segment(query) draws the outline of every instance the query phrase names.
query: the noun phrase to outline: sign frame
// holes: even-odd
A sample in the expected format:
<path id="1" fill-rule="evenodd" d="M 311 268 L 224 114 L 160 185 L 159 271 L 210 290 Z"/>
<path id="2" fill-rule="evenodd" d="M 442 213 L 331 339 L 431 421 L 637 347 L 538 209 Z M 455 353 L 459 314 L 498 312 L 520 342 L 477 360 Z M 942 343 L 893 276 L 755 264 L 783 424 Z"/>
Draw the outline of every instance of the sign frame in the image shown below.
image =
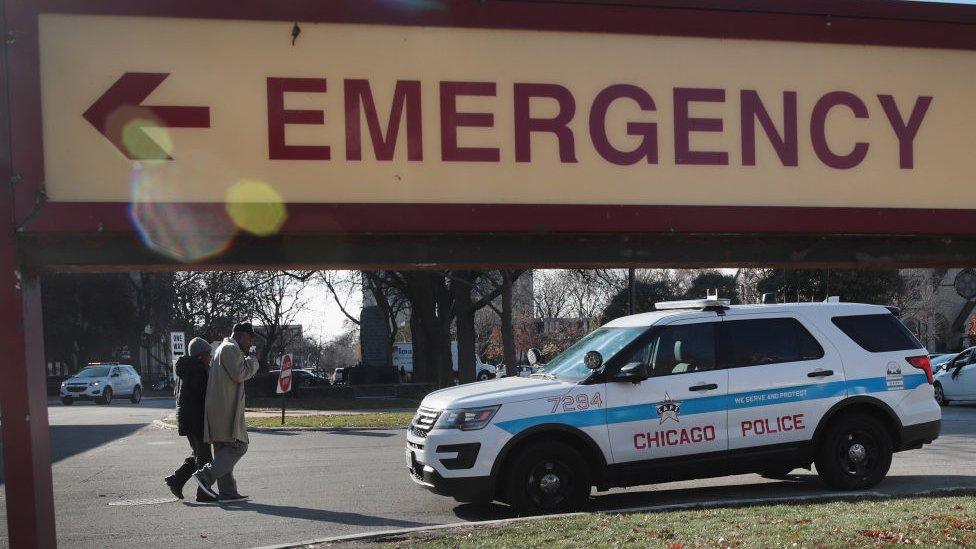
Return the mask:
<path id="1" fill-rule="evenodd" d="M 4 4 L 8 35 L 11 130 L 16 139 L 11 145 L 17 227 L 24 235 L 137 234 L 125 203 L 87 203 L 45 202 L 41 124 L 38 14 L 57 13 L 344 23 L 613 33 L 976 50 L 976 8 L 964 5 L 921 5 L 866 1 L 854 6 L 836 0 L 801 2 L 783 6 L 760 2 L 746 5 L 728 0 L 695 0 L 678 4 L 662 0 L 634 0 L 627 6 L 569 2 L 555 4 L 528 1 L 474 3 L 463 0 L 446 0 L 441 9 L 425 9 L 373 0 L 301 1 L 290 3 L 239 3 L 223 0 L 201 4 L 185 0 L 163 3 L 125 1 L 42 0 L 37 2 Z M 289 204 L 281 234 L 418 233 L 603 233 L 869 234 L 968 235 L 976 222 L 976 209 L 946 209 L 741 206 L 502 204 Z M 184 203 L 179 208 L 207 211 L 224 210 L 221 204 Z"/>
<path id="2" fill-rule="evenodd" d="M 633 34 L 976 50 L 976 6 L 883 1 L 799 0 L 795 2 L 715 0 L 596 0 L 556 2 L 443 0 L 428 8 L 382 0 L 207 1 L 93 0 L 0 0 L 4 40 L 0 66 L 0 172 L 0 214 L 14 229 L 0 232 L 0 322 L 12 328 L 0 336 L 10 355 L 0 395 L 3 417 L 4 460 L 7 500 L 19 503 L 6 509 L 11 546 L 56 547 L 56 539 L 44 369 L 39 270 L 77 270 L 151 268 L 170 270 L 187 267 L 170 258 L 146 253 L 124 203 L 49 203 L 45 194 L 38 25 L 39 13 L 55 13 L 281 21 L 289 26 L 296 21 Z M 471 259 L 465 264 L 569 266 L 583 262 L 628 265 L 672 258 L 672 264 L 713 265 L 724 262 L 810 264 L 818 261 L 838 265 L 838 254 L 817 251 L 842 243 L 851 264 L 967 264 L 976 252 L 970 228 L 976 225 L 976 210 L 949 209 L 749 208 L 667 206 L 439 204 L 417 207 L 407 204 L 285 204 L 290 215 L 278 235 L 264 241 L 242 236 L 220 262 L 234 267 L 274 265 L 423 266 L 458 263 L 461 250 Z M 580 243 L 593 248 L 616 249 L 617 255 L 595 254 L 581 258 L 575 252 Z M 208 209 L 214 205 L 180 204 L 187 209 Z M 540 255 L 540 250 L 561 250 L 563 256 Z M 703 247 L 696 255 L 683 255 L 697 244 Z M 378 242 L 382 246 L 373 257 L 368 248 Z M 729 236 L 730 228 L 746 238 Z"/>

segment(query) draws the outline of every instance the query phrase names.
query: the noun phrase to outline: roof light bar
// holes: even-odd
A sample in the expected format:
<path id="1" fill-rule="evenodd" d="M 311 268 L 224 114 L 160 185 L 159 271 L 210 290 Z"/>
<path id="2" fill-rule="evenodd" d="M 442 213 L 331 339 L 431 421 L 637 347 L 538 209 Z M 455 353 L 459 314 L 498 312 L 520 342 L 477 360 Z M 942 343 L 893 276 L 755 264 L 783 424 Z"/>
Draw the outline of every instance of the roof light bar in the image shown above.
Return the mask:
<path id="1" fill-rule="evenodd" d="M 729 299 L 716 299 L 700 299 L 682 300 L 658 302 L 654 305 L 657 310 L 668 310 L 691 309 L 695 310 L 714 309 L 728 309 L 731 303 Z"/>

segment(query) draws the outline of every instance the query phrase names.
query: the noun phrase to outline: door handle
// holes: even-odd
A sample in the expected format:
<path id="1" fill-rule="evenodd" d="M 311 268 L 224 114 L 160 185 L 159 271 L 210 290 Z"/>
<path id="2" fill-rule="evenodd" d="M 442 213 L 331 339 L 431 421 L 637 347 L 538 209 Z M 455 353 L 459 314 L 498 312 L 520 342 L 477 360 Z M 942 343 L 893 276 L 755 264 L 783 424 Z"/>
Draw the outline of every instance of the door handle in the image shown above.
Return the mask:
<path id="1" fill-rule="evenodd" d="M 832 376 L 834 374 L 833 370 L 818 370 L 807 373 L 807 376 L 811 378 Z"/>
<path id="2" fill-rule="evenodd" d="M 718 388 L 717 384 L 711 383 L 713 384 L 701 384 L 689 387 L 689 391 L 698 391 L 713 390 Z"/>

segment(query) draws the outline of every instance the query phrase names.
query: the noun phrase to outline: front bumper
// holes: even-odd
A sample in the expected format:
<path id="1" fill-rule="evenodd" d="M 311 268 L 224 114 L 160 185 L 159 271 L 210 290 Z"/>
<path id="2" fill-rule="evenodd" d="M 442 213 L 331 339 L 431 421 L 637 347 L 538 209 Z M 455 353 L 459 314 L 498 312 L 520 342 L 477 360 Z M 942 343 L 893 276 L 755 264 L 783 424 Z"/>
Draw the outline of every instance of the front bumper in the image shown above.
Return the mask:
<path id="1" fill-rule="evenodd" d="M 417 461 L 415 453 L 407 449 L 409 462 L 407 466 L 411 478 L 415 483 L 436 494 L 451 497 L 460 502 L 487 502 L 493 500 L 493 487 L 490 476 L 476 477 L 445 478 L 430 466 Z"/>
<path id="2" fill-rule="evenodd" d="M 69 391 L 65 388 L 61 388 L 59 392 L 60 398 L 69 398 L 73 400 L 94 400 L 102 397 L 102 387 L 89 387 L 80 392 L 75 392 Z"/>

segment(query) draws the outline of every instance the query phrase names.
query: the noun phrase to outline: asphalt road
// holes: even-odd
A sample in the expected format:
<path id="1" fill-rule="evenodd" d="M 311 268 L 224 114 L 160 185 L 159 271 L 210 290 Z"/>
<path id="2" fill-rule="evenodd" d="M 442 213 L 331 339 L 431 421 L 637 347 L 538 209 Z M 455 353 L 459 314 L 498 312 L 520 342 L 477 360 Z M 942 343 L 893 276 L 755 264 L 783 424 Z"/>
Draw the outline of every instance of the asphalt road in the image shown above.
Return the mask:
<path id="1" fill-rule="evenodd" d="M 61 547 L 251 547 L 376 530 L 508 517 L 507 507 L 499 505 L 463 505 L 415 487 L 402 466 L 402 434 L 398 431 L 320 432 L 264 432 L 251 434 L 251 448 L 238 467 L 239 488 L 254 499 L 229 508 L 174 501 L 161 480 L 181 462 L 188 452 L 186 442 L 173 431 L 152 427 L 152 421 L 169 413 L 173 400 L 146 400 L 139 405 L 117 402 L 108 407 L 83 403 L 68 407 L 52 404 L 50 410 L 58 537 Z M 972 456 L 976 455 L 976 407 L 950 407 L 944 411 L 943 435 L 932 446 L 896 455 L 889 477 L 876 490 L 896 494 L 912 494 L 943 487 L 976 486 L 976 473 Z M 790 481 L 769 481 L 754 475 L 665 484 L 614 491 L 594 497 L 594 508 L 607 509 L 707 500 L 828 493 L 812 474 L 803 474 Z M 5 512 L 0 513 L 0 543 L 6 545 Z"/>

